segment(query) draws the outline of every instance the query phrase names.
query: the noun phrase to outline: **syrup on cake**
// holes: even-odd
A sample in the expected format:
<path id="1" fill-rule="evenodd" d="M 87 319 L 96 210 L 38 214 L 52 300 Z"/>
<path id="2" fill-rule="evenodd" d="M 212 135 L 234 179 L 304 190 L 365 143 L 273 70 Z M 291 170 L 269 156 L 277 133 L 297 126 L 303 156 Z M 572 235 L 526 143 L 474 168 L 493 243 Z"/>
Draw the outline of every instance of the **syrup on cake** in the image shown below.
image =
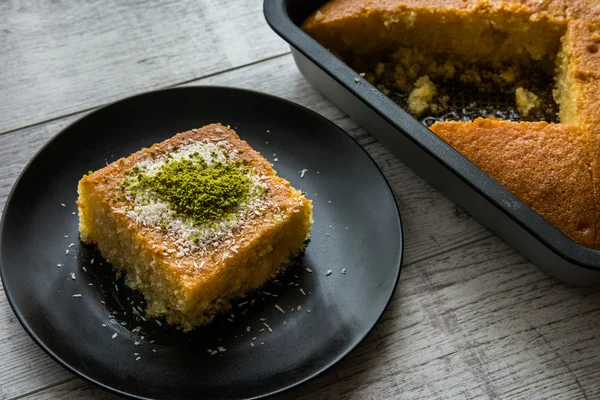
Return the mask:
<path id="1" fill-rule="evenodd" d="M 230 308 L 230 299 L 242 297 L 249 291 L 259 287 L 275 275 L 293 257 L 303 251 L 312 223 L 312 203 L 273 170 L 271 164 L 255 151 L 232 130 L 218 123 L 182 133 L 148 149 L 143 149 L 82 178 L 79 184 L 80 237 L 83 242 L 96 245 L 101 253 L 119 273 L 125 273 L 128 285 L 142 292 L 148 304 L 147 316 L 165 316 L 168 322 L 182 327 L 186 331 L 212 320 L 216 313 Z"/>

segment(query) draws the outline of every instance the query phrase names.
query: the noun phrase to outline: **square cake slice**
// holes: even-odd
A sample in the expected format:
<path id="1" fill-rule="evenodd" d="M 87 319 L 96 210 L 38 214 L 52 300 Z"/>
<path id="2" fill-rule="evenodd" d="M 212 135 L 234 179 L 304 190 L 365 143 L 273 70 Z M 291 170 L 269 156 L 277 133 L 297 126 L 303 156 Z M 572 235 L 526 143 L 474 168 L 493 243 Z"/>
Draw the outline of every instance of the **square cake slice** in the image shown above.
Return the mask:
<path id="1" fill-rule="evenodd" d="M 80 239 L 87 244 L 94 244 L 119 273 L 125 273 L 128 285 L 142 292 L 148 304 L 147 315 L 153 317 L 165 316 L 169 323 L 180 326 L 186 331 L 211 321 L 216 313 L 230 308 L 230 300 L 244 296 L 248 291 L 259 287 L 275 275 L 293 257 L 303 251 L 312 223 L 312 203 L 286 180 L 277 176 L 270 163 L 254 150 L 232 130 L 218 123 L 179 134 L 148 149 L 143 149 L 82 178 L 78 186 L 79 197 Z"/>

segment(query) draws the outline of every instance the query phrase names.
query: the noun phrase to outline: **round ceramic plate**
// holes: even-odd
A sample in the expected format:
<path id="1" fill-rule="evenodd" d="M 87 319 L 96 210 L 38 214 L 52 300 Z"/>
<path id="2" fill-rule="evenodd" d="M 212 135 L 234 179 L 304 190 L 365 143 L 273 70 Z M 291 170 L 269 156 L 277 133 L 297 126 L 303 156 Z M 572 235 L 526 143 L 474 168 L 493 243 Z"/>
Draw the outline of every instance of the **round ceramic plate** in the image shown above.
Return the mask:
<path id="1" fill-rule="evenodd" d="M 16 183 L 6 205 L 0 230 L 0 271 L 7 297 L 23 327 L 47 353 L 73 373 L 115 392 L 141 398 L 252 398 L 277 393 L 313 378 L 348 354 L 371 330 L 387 306 L 399 279 L 403 244 L 401 222 L 393 194 L 379 169 L 366 152 L 337 126 L 308 109 L 269 95 L 238 89 L 214 87 L 189 87 L 152 92 L 124 99 L 89 114 L 60 132 L 33 158 Z M 185 334 L 161 321 L 145 318 L 143 296 L 129 289 L 94 248 L 78 241 L 77 184 L 83 174 L 181 132 L 215 122 L 233 127 L 241 137 L 273 163 L 278 173 L 313 200 L 315 221 L 305 254 L 269 285 L 256 292 L 209 325 Z"/>

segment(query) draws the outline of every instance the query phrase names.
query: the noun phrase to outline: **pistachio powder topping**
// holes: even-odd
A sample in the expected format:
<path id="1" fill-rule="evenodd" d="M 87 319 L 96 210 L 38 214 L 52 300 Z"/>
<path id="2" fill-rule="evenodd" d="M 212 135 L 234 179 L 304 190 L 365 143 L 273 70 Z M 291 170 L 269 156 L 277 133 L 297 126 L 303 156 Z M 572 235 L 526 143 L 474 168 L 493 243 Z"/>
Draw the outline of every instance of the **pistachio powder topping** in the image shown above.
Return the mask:
<path id="1" fill-rule="evenodd" d="M 231 237 L 234 230 L 251 216 L 260 215 L 268 206 L 265 196 L 267 189 L 260 176 L 256 175 L 247 161 L 240 157 L 239 151 L 230 150 L 231 144 L 225 141 L 217 142 L 191 142 L 173 149 L 169 152 L 153 152 L 152 158 L 139 163 L 129 170 L 121 185 L 123 195 L 130 205 L 127 209 L 123 210 L 128 217 L 145 226 L 154 228 L 169 236 L 177 247 L 177 254 L 181 256 L 206 249 L 219 239 Z"/>
<path id="2" fill-rule="evenodd" d="M 170 204 L 175 212 L 183 218 L 190 218 L 196 224 L 211 224 L 220 219 L 231 219 L 234 215 L 231 211 L 248 197 L 251 181 L 242 171 L 240 160 L 233 163 L 224 163 L 218 162 L 210 166 L 201 158 L 197 160 L 198 155 L 192 155 L 193 160 L 185 159 L 164 163 L 153 177 L 140 173 L 135 177 L 134 191 L 140 194 L 146 191 L 155 193 L 162 200 Z"/>

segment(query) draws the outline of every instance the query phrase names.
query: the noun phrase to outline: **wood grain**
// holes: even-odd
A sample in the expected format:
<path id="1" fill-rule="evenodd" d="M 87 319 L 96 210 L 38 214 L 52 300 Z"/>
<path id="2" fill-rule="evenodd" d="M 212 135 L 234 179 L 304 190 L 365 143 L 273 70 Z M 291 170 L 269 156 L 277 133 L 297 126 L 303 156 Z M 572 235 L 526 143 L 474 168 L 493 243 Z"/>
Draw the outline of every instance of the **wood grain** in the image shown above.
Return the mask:
<path id="1" fill-rule="evenodd" d="M 486 230 L 434 190 L 400 162 L 371 136 L 358 127 L 345 115 L 314 90 L 297 71 L 290 55 L 201 80 L 195 83 L 241 87 L 258 90 L 281 96 L 311 108 L 332 120 L 345 129 L 364 146 L 382 169 L 393 188 L 401 208 L 406 238 L 405 250 L 407 263 L 439 254 L 456 247 L 491 236 Z M 15 319 L 2 293 L 0 297 L 0 354 L 13 360 L 11 372 L 0 369 L 0 392 L 10 397 L 17 396 L 70 379 L 72 375 L 65 371 L 48 358 L 28 337 Z M 4 164 L 0 172 L 0 210 L 2 210 L 10 187 L 26 163 L 50 137 L 84 114 L 83 113 L 0 136 L 0 157 Z M 36 382 L 27 378 L 36 376 Z M 25 362 L 18 361 L 26 355 Z M 14 338 L 5 341 L 4 337 Z"/>
<path id="2" fill-rule="evenodd" d="M 59 0 L 45 1 L 25 0 L 0 1 L 0 95 L 0 133 L 97 106 L 127 95 L 176 84 L 288 52 L 288 47 L 267 25 L 262 14 L 262 0 L 213 2 L 189 0 L 133 1 L 96 1 L 76 2 Z"/>
<path id="3" fill-rule="evenodd" d="M 53 384 L 60 383 L 73 379 L 73 375 L 69 373 L 61 367 L 38 347 L 20 325 L 6 299 L 3 288 L 0 293 L 0 399 L 7 399 L 36 390 L 41 387 L 47 387 L 49 382 Z"/>
<path id="4" fill-rule="evenodd" d="M 51 400 L 55 399 L 74 400 L 88 399 L 101 400 L 112 400 L 123 399 L 123 398 L 106 390 L 102 389 L 97 386 L 84 381 L 77 379 L 56 386 L 50 389 L 41 391 L 24 397 L 21 399 L 28 400 Z"/>

